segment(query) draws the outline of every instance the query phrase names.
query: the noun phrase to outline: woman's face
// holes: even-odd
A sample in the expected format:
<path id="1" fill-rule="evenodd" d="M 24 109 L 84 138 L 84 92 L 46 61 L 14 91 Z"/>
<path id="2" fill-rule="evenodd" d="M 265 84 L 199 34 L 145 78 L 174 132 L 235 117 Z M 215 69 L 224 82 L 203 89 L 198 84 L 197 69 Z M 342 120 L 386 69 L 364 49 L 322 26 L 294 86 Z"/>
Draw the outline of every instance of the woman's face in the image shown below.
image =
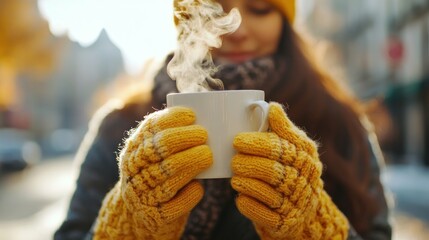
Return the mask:
<path id="1" fill-rule="evenodd" d="M 213 49 L 212 54 L 215 59 L 221 62 L 228 63 L 239 63 L 256 58 L 272 54 L 277 50 L 281 36 L 283 24 L 283 20 L 281 12 L 271 4 L 264 0 L 217 0 L 223 7 L 225 12 L 229 12 L 233 7 L 238 8 L 242 18 L 242 23 L 236 32 L 222 36 L 222 46 L 218 49 Z"/>

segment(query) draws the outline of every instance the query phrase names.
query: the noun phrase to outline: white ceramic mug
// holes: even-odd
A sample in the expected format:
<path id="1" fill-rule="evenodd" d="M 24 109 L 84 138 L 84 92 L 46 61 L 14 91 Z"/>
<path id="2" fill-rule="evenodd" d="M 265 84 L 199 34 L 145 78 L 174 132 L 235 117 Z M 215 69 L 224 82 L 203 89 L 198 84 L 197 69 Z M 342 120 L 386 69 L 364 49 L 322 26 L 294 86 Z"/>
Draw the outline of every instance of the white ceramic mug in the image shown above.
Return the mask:
<path id="1" fill-rule="evenodd" d="M 217 91 L 190 93 L 173 93 L 167 95 L 167 107 L 180 106 L 185 106 L 193 109 L 196 115 L 196 124 L 203 126 L 208 132 L 208 142 L 213 154 L 213 165 L 208 169 L 196 177 L 200 179 L 223 178 L 228 178 L 232 177 L 231 162 L 232 158 L 236 152 L 233 147 L 233 142 L 234 138 L 238 133 L 254 131 L 266 131 L 268 128 L 268 103 L 264 101 L 264 92 L 259 90 L 231 90 L 227 91 Z"/>

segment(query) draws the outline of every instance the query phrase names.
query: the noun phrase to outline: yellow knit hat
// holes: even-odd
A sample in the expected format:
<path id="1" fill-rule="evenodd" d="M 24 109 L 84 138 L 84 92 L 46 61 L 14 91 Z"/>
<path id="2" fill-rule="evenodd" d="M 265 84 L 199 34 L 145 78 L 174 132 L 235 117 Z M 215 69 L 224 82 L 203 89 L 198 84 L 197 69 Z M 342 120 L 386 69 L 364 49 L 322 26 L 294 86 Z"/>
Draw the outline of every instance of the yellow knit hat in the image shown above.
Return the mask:
<path id="1" fill-rule="evenodd" d="M 292 25 L 293 21 L 294 23 L 296 12 L 296 5 L 295 1 L 297 0 L 266 0 L 270 2 L 280 10 Z M 176 11 L 178 8 L 178 2 L 180 2 L 180 0 L 174 0 L 174 6 Z M 177 26 L 178 21 L 176 17 L 174 18 L 176 24 Z"/>
<path id="2" fill-rule="evenodd" d="M 270 2 L 275 6 L 284 14 L 290 23 L 293 23 L 295 19 L 296 11 L 296 5 L 295 0 L 267 0 Z"/>

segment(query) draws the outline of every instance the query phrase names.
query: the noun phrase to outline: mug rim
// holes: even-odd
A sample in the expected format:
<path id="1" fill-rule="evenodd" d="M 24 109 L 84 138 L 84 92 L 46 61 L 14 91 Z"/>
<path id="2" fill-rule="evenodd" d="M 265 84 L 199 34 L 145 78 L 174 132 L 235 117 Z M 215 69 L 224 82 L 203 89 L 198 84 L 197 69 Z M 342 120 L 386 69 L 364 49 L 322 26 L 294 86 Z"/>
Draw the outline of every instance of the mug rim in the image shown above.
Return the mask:
<path id="1" fill-rule="evenodd" d="M 175 93 L 171 93 L 167 94 L 167 96 L 182 95 L 192 95 L 209 94 L 217 94 L 232 93 L 236 93 L 253 92 L 257 92 L 266 93 L 262 90 L 254 89 L 244 89 L 242 90 L 219 90 L 213 91 L 195 92 Z"/>

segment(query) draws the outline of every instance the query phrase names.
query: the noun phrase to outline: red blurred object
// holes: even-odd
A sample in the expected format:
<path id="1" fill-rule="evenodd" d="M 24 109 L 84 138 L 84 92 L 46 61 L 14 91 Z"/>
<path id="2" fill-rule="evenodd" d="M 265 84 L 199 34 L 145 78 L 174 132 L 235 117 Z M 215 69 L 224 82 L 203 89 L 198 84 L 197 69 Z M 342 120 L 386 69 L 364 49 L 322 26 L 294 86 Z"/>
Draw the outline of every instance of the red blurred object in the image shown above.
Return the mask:
<path id="1" fill-rule="evenodd" d="M 398 37 L 392 37 L 388 40 L 387 47 L 387 54 L 388 60 L 391 66 L 396 67 L 398 67 L 403 61 L 405 54 L 405 48 L 402 40 Z"/>

